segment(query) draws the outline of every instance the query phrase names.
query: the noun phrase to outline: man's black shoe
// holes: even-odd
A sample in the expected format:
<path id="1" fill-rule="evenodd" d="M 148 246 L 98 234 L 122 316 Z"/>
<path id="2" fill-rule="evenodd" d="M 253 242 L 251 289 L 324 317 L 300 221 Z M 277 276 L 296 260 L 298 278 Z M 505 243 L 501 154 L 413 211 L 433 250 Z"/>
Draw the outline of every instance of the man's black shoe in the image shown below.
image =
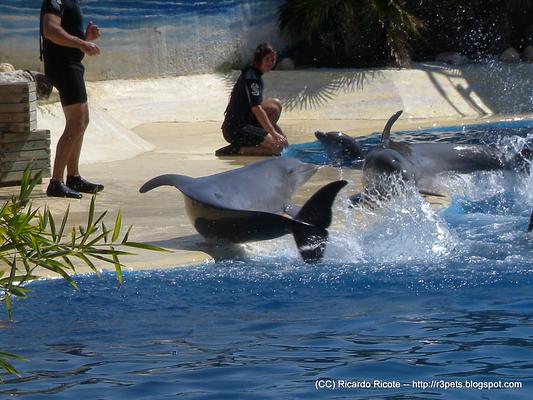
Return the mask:
<path id="1" fill-rule="evenodd" d="M 233 145 L 234 144 L 230 144 L 226 146 L 218 149 L 215 152 L 215 156 L 228 156 L 237 155 L 238 153 L 238 148 Z"/>
<path id="2" fill-rule="evenodd" d="M 66 185 L 70 188 L 78 192 L 94 194 L 100 192 L 104 190 L 104 186 L 100 184 L 95 184 L 87 181 L 80 176 L 67 176 Z"/>
<path id="3" fill-rule="evenodd" d="M 80 199 L 82 198 L 82 194 L 72 189 L 67 186 L 61 181 L 51 180 L 49 184 L 46 192 L 47 196 L 52 197 L 58 197 Z"/>

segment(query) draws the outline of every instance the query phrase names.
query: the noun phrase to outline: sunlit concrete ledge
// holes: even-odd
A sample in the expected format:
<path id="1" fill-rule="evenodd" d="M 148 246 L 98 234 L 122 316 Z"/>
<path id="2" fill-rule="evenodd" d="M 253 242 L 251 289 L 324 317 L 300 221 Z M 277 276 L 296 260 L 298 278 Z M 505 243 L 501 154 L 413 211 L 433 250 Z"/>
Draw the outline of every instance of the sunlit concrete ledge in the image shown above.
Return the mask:
<path id="1" fill-rule="evenodd" d="M 288 71 L 272 71 L 264 76 L 267 96 L 280 98 L 285 106 L 281 122 L 293 120 L 385 120 L 397 110 L 405 110 L 402 118 L 417 119 L 446 119 L 477 118 L 495 114 L 521 114 L 533 111 L 533 65 L 498 63 L 489 64 L 471 64 L 457 69 L 437 64 L 417 64 L 411 69 L 315 69 Z M 88 83 L 91 121 L 86 137 L 85 151 L 82 156 L 82 164 L 129 158 L 154 148 L 134 134 L 131 129 L 142 124 L 154 122 L 178 122 L 221 121 L 233 83 L 238 76 L 238 71 L 226 74 L 209 74 L 138 80 L 93 81 Z M 38 127 L 52 130 L 52 149 L 58 140 L 64 123 L 60 104 L 53 103 L 39 106 Z M 121 152 L 115 151 L 120 144 Z"/>

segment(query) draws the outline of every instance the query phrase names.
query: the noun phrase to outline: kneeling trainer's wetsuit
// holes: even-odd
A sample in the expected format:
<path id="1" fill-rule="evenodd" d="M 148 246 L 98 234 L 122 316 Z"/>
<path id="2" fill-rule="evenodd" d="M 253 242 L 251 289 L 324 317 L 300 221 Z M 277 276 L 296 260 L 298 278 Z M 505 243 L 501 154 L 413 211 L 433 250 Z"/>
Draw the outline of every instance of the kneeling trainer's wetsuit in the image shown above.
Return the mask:
<path id="1" fill-rule="evenodd" d="M 222 127 L 224 138 L 237 149 L 241 147 L 251 147 L 258 146 L 264 139 L 267 133 L 261 126 L 255 117 L 251 109 L 254 106 L 260 105 L 263 100 L 263 81 L 261 72 L 250 65 L 243 70 L 232 91 L 228 105 L 225 112 L 225 118 Z"/>
<path id="2" fill-rule="evenodd" d="M 67 47 L 59 45 L 45 38 L 43 34 L 43 19 L 45 14 L 49 13 L 61 17 L 61 26 L 68 33 L 81 39 L 85 40 L 85 34 L 83 28 L 83 19 L 79 5 L 77 0 L 43 0 L 40 18 L 40 27 L 42 44 L 41 51 L 41 57 L 44 61 L 44 68 L 46 76 L 59 93 L 61 102 L 63 106 L 87 102 L 87 96 L 84 79 L 84 67 L 81 62 L 84 56 L 83 52 L 76 48 Z"/>

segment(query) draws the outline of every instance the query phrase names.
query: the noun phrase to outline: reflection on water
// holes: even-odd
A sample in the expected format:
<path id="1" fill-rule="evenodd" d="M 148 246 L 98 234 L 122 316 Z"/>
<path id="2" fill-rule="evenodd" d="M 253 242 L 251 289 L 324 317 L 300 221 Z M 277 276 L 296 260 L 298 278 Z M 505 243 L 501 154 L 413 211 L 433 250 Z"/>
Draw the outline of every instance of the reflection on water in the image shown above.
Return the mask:
<path id="1" fill-rule="evenodd" d="M 18 364 L 23 372 L 21 378 L 6 378 L 0 393 L 30 398 L 46 393 L 61 398 L 88 398 L 97 393 L 100 398 L 161 398 L 178 393 L 185 398 L 218 398 L 223 393 L 230 398 L 246 398 L 254 393 L 260 398 L 280 398 L 280 389 L 290 398 L 313 395 L 315 379 L 326 376 L 339 379 L 396 380 L 406 383 L 419 379 L 521 381 L 527 389 L 491 393 L 490 398 L 527 398 L 531 395 L 533 346 L 528 333 L 532 328 L 531 263 L 524 263 L 519 273 L 495 272 L 492 279 L 472 275 L 466 281 L 456 269 L 485 269 L 487 264 L 463 267 L 458 263 L 449 263 L 446 268 L 398 265 L 324 265 L 309 269 L 306 265 L 260 264 L 251 261 L 226 263 L 177 270 L 126 274 L 125 285 L 121 290 L 114 289 L 114 277 L 107 274 L 100 280 L 85 277 L 80 279 L 81 293 L 76 293 L 59 281 L 32 284 L 33 298 L 16 304 L 18 320 L 13 328 L 3 333 L 3 345 L 30 358 L 31 362 Z M 354 396 L 410 396 L 414 398 L 428 398 L 424 391 L 405 386 L 397 390 L 355 392 Z M 38 312 L 37 302 L 59 305 L 49 313 Z M 457 398 L 470 393 L 436 392 L 437 398 Z"/>

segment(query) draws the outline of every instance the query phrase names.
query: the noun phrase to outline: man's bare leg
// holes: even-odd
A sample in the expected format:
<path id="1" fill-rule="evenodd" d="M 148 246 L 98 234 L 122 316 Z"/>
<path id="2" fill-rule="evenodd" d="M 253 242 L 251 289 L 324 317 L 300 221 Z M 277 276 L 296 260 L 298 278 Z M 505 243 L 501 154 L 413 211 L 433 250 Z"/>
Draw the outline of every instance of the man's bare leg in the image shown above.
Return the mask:
<path id="1" fill-rule="evenodd" d="M 79 173 L 79 162 L 84 135 L 89 122 L 89 112 L 87 102 L 70 105 L 63 107 L 66 121 L 65 129 L 57 145 L 53 173 L 47 192 L 49 196 L 59 197 L 82 198 L 81 192 L 86 193 L 96 193 L 104 189 L 103 185 L 90 183 L 82 178 Z M 64 182 L 65 169 L 67 173 L 66 186 Z"/>
<path id="2" fill-rule="evenodd" d="M 79 162 L 84 136 L 82 133 L 72 144 L 72 150 L 66 164 L 67 174 L 66 184 L 70 188 L 83 193 L 91 193 L 93 194 L 104 190 L 104 186 L 99 184 L 95 184 L 87 181 L 80 176 L 79 169 Z M 89 109 L 87 103 L 84 103 L 83 112 L 81 118 L 85 131 L 89 123 Z"/>
<path id="3" fill-rule="evenodd" d="M 63 107 L 66 121 L 65 129 L 57 144 L 54 164 L 52 178 L 54 180 L 63 182 L 64 178 L 65 170 L 69 164 L 68 172 L 71 173 L 73 168 L 78 173 L 79 158 L 84 134 L 88 124 L 88 108 L 87 103 L 79 103 Z"/>
<path id="4" fill-rule="evenodd" d="M 85 107 L 83 107 L 82 116 L 81 116 L 84 128 L 83 132 L 72 144 L 72 150 L 66 164 L 67 176 L 79 176 L 79 163 L 84 136 L 87 127 L 89 123 L 89 111 L 87 103 L 84 103 Z"/>
<path id="5" fill-rule="evenodd" d="M 88 111 L 87 102 L 70 105 L 63 107 L 66 122 L 64 131 L 57 144 L 52 177 L 49 185 L 47 189 L 47 195 L 54 197 L 82 198 L 82 194 L 78 191 L 71 188 L 64 184 L 64 174 L 68 164 L 69 173 L 73 169 L 78 170 L 79 155 L 83 138 L 88 122 Z"/>
<path id="6" fill-rule="evenodd" d="M 282 105 L 280 100 L 276 98 L 269 98 L 261 103 L 262 108 L 264 109 L 269 119 L 276 130 L 276 131 L 287 137 L 277 123 L 281 115 L 282 109 Z"/>

